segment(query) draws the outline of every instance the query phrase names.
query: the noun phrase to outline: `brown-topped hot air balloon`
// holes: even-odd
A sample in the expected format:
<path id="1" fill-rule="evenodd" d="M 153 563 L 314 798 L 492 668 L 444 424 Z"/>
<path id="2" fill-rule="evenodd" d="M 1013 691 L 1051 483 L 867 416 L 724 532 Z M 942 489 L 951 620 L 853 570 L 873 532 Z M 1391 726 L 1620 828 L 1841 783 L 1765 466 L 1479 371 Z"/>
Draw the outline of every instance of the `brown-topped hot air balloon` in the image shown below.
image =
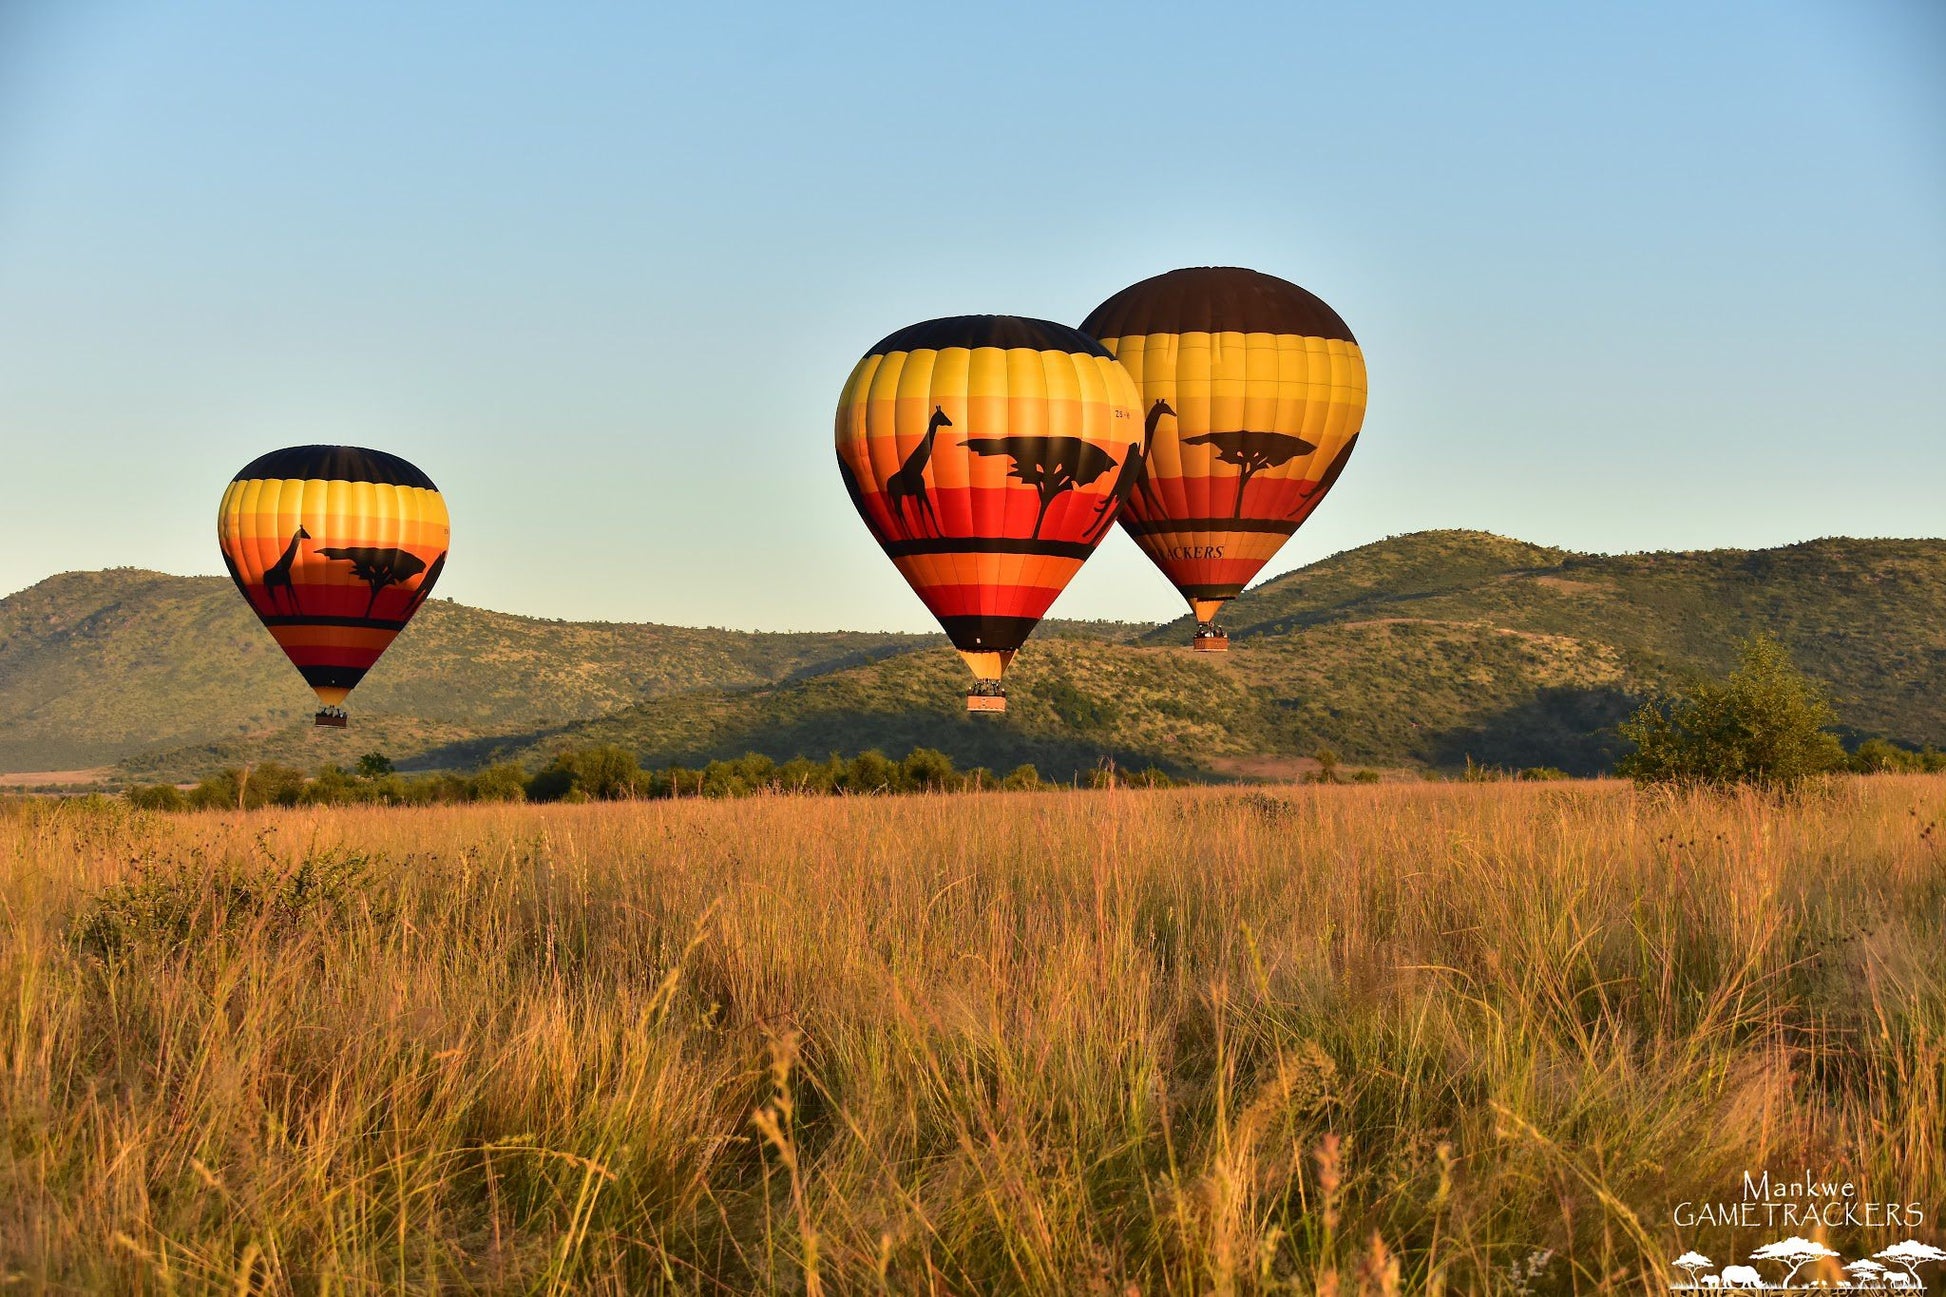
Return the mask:
<path id="1" fill-rule="evenodd" d="M 1108 298 L 1080 326 L 1118 358 L 1140 387 L 1145 416 L 1144 469 L 1121 513 L 1121 524 L 1184 596 L 1197 617 L 1196 649 L 1221 651 L 1229 642 L 1214 622 L 1222 603 L 1236 597 L 1321 502 L 1343 470 L 1358 437 L 1366 403 L 1366 374 L 1361 349 L 1343 320 L 1324 301 L 1293 283 L 1248 269 L 1211 267 L 1177 270 L 1142 281 Z"/>
<path id="2" fill-rule="evenodd" d="M 971 711 L 1005 711 L 1002 673 L 1033 628 L 1105 534 L 1134 479 L 1141 443 L 1137 394 L 1130 376 L 1101 345 L 1064 324 L 1013 316 L 965 316 L 927 321 L 888 335 L 859 361 L 842 391 L 836 417 L 836 456 L 848 493 L 872 534 L 945 630 L 977 678 L 967 702 Z"/>
<path id="3" fill-rule="evenodd" d="M 384 452 L 344 446 L 301 446 L 270 452 L 245 467 L 228 486 L 218 510 L 219 543 L 228 569 L 240 592 L 321 700 L 316 724 L 344 727 L 343 701 L 427 599 L 446 561 L 450 531 L 446 505 L 431 479 L 404 459 Z"/>

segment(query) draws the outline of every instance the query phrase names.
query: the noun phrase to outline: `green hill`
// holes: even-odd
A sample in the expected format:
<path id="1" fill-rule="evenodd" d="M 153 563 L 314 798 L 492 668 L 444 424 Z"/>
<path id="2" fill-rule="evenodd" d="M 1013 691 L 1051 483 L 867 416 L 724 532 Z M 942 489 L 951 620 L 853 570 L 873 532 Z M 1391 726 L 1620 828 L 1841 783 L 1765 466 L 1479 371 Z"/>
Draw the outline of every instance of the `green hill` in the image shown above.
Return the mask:
<path id="1" fill-rule="evenodd" d="M 68 574 L 0 602 L 0 769 L 48 769 L 120 761 L 126 773 L 179 778 L 242 759 L 346 760 L 375 747 L 414 767 L 464 767 L 510 756 L 533 764 L 558 747 L 616 741 L 654 765 L 760 752 L 776 757 L 937 746 L 965 765 L 1008 767 L 1024 760 L 1063 776 L 1109 756 L 1121 764 L 1220 774 L 1274 773 L 1328 745 L 1354 764 L 1453 767 L 1466 761 L 1598 772 L 1617 755 L 1612 727 L 1644 690 L 1727 670 L 1739 637 L 1768 629 L 1831 694 L 1849 730 L 1946 746 L 1946 541 L 1825 540 L 1766 550 L 1585 556 L 1470 531 L 1401 536 L 1331 557 L 1251 590 L 1226 612 L 1234 649 L 1226 656 L 1187 651 L 1188 620 L 1160 627 L 1051 622 L 1014 664 L 1006 720 L 965 715 L 965 671 L 936 636 L 787 635 L 549 622 L 432 603 L 355 697 L 353 730 L 313 732 L 306 693 L 223 581 L 127 572 Z"/>
<path id="2" fill-rule="evenodd" d="M 299 756 L 356 744 L 353 756 L 377 744 L 407 756 L 425 747 L 591 718 L 655 695 L 685 690 L 737 688 L 832 670 L 921 644 L 936 637 L 847 633 L 771 634 L 616 623 L 574 623 L 501 614 L 438 600 L 428 603 L 351 700 L 357 728 L 342 735 L 309 734 L 316 701 L 226 579 L 180 577 L 129 569 L 58 575 L 0 601 L 0 771 L 67 769 L 116 763 L 143 754 L 173 752 L 178 769 L 261 749 Z"/>
<path id="3" fill-rule="evenodd" d="M 1037 639 L 1010 671 L 1011 712 L 1003 724 L 962 712 L 963 675 L 945 650 L 897 655 L 868 665 L 727 697 L 681 696 L 651 700 L 580 727 L 451 755 L 538 758 L 557 745 L 617 741 L 653 762 L 695 763 L 755 750 L 778 758 L 876 746 L 897 754 L 917 744 L 942 748 L 963 764 L 1002 765 L 1029 759 L 1062 774 L 1109 755 L 1120 763 L 1225 773 L 1275 772 L 1327 745 L 1354 763 L 1454 767 L 1465 761 L 1600 772 L 1619 754 L 1613 727 L 1645 692 L 1728 670 L 1739 639 L 1761 629 L 1779 635 L 1804 670 L 1827 687 L 1848 730 L 1946 746 L 1946 541 L 1823 540 L 1774 550 L 1584 556 L 1474 532 L 1408 535 L 1347 552 L 1274 580 L 1236 600 L 1226 617 L 1234 642 L 1228 656 L 1188 652 L 1188 618 L 1129 642 Z"/>

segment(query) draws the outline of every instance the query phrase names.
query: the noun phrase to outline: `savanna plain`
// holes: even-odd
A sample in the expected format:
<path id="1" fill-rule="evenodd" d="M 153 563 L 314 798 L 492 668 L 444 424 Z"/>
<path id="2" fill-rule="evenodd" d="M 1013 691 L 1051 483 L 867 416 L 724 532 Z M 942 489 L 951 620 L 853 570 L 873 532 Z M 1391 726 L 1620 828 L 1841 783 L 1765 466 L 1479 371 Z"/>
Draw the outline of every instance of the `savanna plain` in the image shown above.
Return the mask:
<path id="1" fill-rule="evenodd" d="M 1791 798 L 1642 791 L 1617 782 L 1095 791 L 154 814 L 99 800 L 0 806 L 0 1277 L 24 1290 L 167 1292 L 1623 1293 L 1667 1291 L 1678 1200 L 1736 1198 L 1744 1170 L 1811 1168 L 1890 1199 L 1946 1206 L 1946 777 L 1844 777 Z"/>

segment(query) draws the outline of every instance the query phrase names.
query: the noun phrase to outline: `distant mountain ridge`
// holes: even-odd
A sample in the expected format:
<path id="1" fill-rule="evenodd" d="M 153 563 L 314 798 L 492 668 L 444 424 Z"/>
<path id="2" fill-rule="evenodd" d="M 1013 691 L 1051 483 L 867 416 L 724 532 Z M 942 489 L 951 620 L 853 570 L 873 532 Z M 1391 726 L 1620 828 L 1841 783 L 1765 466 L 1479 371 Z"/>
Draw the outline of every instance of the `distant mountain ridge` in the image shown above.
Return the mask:
<path id="1" fill-rule="evenodd" d="M 1727 670 L 1739 637 L 1768 629 L 1831 694 L 1846 728 L 1907 743 L 1946 745 L 1946 540 L 1820 540 L 1780 548 L 1602 556 L 1571 553 L 1474 531 L 1403 535 L 1333 556 L 1249 590 L 1225 612 L 1234 647 L 1228 656 L 1189 653 L 1186 619 L 1163 627 L 1050 622 L 1009 673 L 1011 711 L 1004 722 L 964 715 L 964 670 L 939 636 L 856 633 L 767 634 L 643 625 L 547 622 L 434 601 L 353 698 L 354 728 L 337 737 L 311 731 L 309 695 L 225 581 L 124 570 L 61 575 L 0 601 L 0 771 L 120 764 L 122 772 L 175 779 L 244 760 L 344 761 L 374 747 L 414 766 L 467 766 L 505 757 L 536 763 L 560 745 L 622 742 L 651 762 L 697 762 L 754 750 L 777 756 L 937 746 L 965 764 L 1039 763 L 1045 773 L 1070 773 L 1103 759 L 1215 774 L 1275 770 L 1328 745 L 1354 763 L 1451 767 L 1466 761 L 1602 771 L 1617 755 L 1612 726 L 1644 691 Z"/>
<path id="2" fill-rule="evenodd" d="M 117 762 L 146 751 L 250 745 L 307 725 L 317 702 L 226 579 L 118 569 L 57 575 L 0 601 L 0 770 L 65 769 Z M 403 751 L 445 741 L 591 717 L 667 692 L 745 687 L 857 664 L 877 655 L 931 642 L 931 636 L 841 632 L 757 633 L 623 623 L 564 622 L 499 613 L 433 599 L 352 698 L 368 746 L 380 736 Z"/>

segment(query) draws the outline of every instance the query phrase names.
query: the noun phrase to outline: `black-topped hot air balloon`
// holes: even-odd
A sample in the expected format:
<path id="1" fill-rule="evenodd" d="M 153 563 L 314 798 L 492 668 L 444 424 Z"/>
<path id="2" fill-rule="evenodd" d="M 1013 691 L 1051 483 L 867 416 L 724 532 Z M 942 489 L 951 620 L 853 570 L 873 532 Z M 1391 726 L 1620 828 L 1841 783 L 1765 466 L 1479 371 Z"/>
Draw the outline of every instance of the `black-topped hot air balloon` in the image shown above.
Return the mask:
<path id="1" fill-rule="evenodd" d="M 941 624 L 976 676 L 968 710 L 1004 711 L 1003 672 L 1032 629 L 1104 535 L 1124 497 L 1130 456 L 1141 449 L 1135 383 L 1103 347 L 1068 326 L 1016 316 L 964 316 L 924 322 L 889 335 L 859 360 L 842 392 L 836 418 L 836 454 L 847 491 L 872 534 Z"/>
<path id="2" fill-rule="evenodd" d="M 345 446 L 300 446 L 264 454 L 237 474 L 222 497 L 218 520 L 219 545 L 236 586 L 323 703 L 316 723 L 342 727 L 347 721 L 341 704 L 426 600 L 444 567 L 451 532 L 445 503 L 431 480 L 408 461 L 385 452 Z"/>
<path id="3" fill-rule="evenodd" d="M 1199 622 L 1194 646 L 1207 651 L 1228 647 L 1214 620 L 1223 602 L 1233 599 L 1319 505 L 1343 471 L 1359 433 L 1367 396 L 1363 354 L 1347 325 L 1328 304 L 1295 284 L 1246 268 L 1180 269 L 1142 281 L 1108 298 L 1081 325 L 1126 367 L 1140 388 L 1145 415 L 1145 471 L 1121 516 L 1122 525 L 1188 601 Z"/>

